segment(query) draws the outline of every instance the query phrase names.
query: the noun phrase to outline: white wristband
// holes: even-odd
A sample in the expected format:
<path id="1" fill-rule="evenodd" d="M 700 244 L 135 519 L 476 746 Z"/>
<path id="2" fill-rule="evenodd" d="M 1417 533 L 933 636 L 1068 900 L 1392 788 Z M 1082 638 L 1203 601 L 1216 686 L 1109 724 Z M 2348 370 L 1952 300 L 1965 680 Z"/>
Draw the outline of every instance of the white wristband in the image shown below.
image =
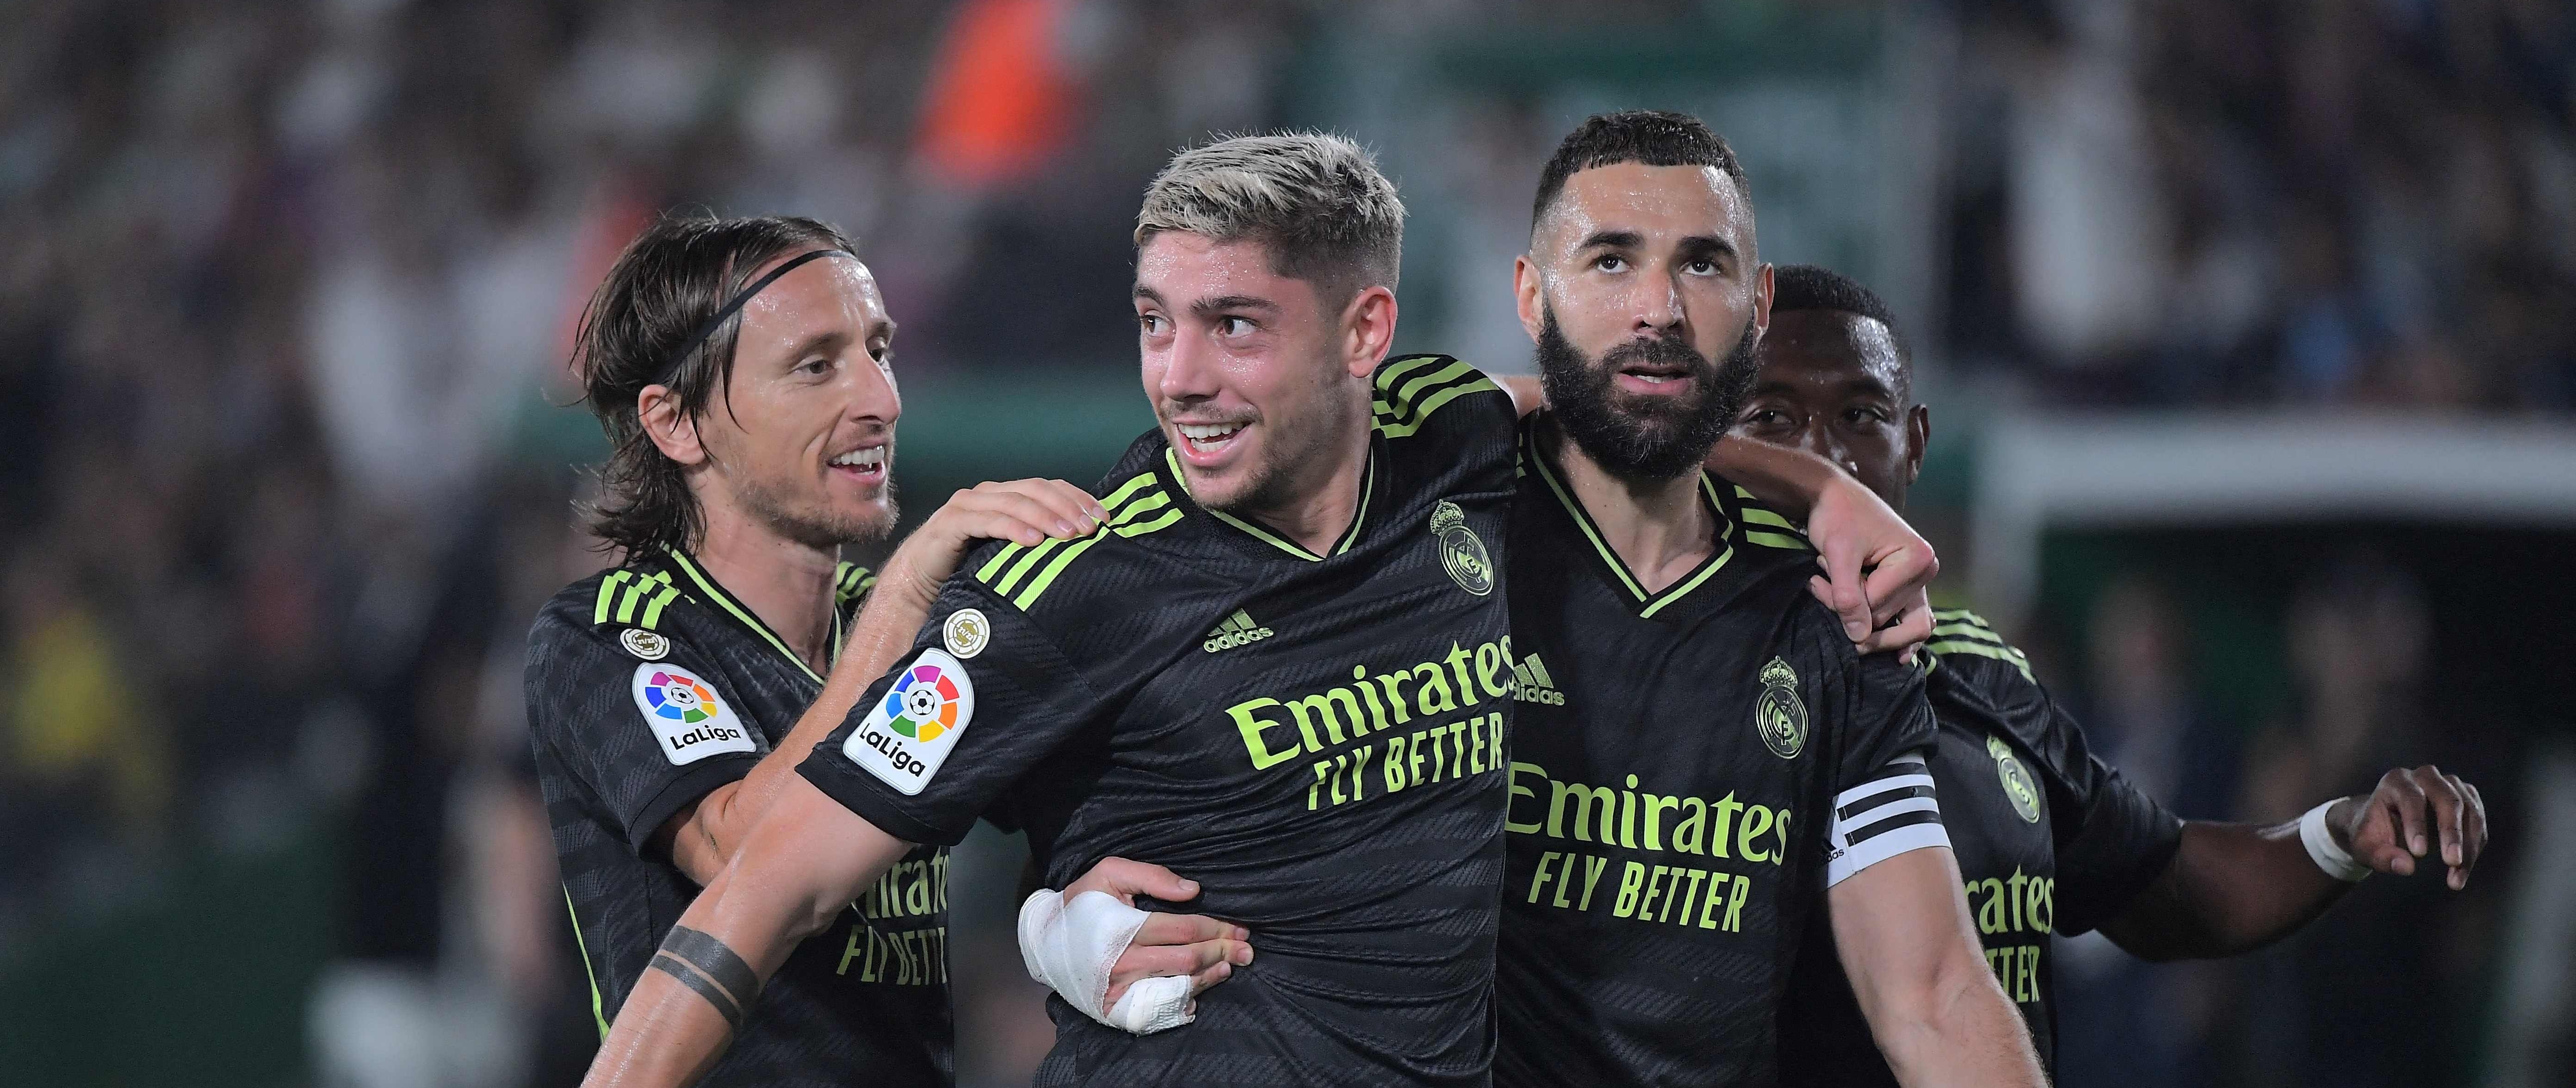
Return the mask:
<path id="1" fill-rule="evenodd" d="M 2373 872 L 2369 867 L 2357 861 L 2335 841 L 2326 825 L 2327 813 L 2339 799 L 2315 806 L 2299 819 L 2299 835 L 2302 843 L 2314 863 L 2328 875 L 2346 882 L 2359 882 Z"/>
<path id="2" fill-rule="evenodd" d="M 1159 976 L 1135 980 L 1114 1006 L 1104 1008 L 1112 968 L 1149 915 L 1100 891 L 1085 892 L 1067 904 L 1059 893 L 1041 889 L 1022 904 L 1017 931 L 1025 965 L 1033 979 L 1048 986 L 1073 1007 L 1103 1024 L 1135 1034 L 1147 1034 L 1190 1023 L 1195 1017 L 1187 1011 L 1191 979 L 1181 976 Z"/>

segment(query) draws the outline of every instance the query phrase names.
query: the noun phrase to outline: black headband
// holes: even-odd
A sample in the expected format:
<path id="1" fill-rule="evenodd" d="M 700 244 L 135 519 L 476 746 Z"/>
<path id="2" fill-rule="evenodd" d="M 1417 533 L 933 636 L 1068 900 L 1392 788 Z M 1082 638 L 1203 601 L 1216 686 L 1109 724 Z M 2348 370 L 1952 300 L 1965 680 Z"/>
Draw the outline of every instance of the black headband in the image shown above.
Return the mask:
<path id="1" fill-rule="evenodd" d="M 667 385 L 675 376 L 688 355 L 716 332 L 719 327 L 766 287 L 797 267 L 819 258 L 835 254 L 856 256 L 843 249 L 828 248 L 808 252 L 786 261 L 746 287 L 700 326 L 669 358 L 661 372 L 661 378 L 654 383 Z"/>

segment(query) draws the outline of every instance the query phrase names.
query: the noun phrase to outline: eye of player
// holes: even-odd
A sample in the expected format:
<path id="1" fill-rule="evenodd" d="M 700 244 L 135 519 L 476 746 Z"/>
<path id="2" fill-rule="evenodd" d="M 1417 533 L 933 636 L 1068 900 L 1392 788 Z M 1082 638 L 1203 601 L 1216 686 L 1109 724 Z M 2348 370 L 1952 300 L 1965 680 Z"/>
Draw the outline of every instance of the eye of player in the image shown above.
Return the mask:
<path id="1" fill-rule="evenodd" d="M 1245 336 L 1257 331 L 1259 326 L 1252 319 L 1239 315 L 1227 314 L 1218 316 L 1214 320 L 1218 335 L 1231 338 Z"/>
<path id="2" fill-rule="evenodd" d="M 1844 413 L 1845 421 L 1855 426 L 1871 426 L 1887 423 L 1892 417 L 1886 410 L 1875 404 L 1861 404 L 1848 407 Z"/>
<path id="3" fill-rule="evenodd" d="M 1141 334 L 1147 337 L 1158 337 L 1164 335 L 1168 323 L 1161 313 L 1148 310 L 1139 313 L 1138 320 Z"/>
<path id="4" fill-rule="evenodd" d="M 1777 433 L 1793 429 L 1796 424 L 1788 411 L 1776 404 L 1758 403 L 1747 408 L 1740 418 L 1738 428 L 1753 433 Z"/>
<path id="5" fill-rule="evenodd" d="M 1615 275 L 1626 270 L 1628 262 L 1624 255 L 1616 253 L 1604 253 L 1591 260 L 1591 266 L 1596 270 Z"/>

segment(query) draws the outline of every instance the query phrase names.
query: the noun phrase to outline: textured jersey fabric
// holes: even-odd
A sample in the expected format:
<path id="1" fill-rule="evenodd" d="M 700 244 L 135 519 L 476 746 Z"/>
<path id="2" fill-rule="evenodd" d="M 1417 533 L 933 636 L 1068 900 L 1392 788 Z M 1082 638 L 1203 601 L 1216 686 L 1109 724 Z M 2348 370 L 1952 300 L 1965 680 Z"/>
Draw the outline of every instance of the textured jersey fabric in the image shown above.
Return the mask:
<path id="1" fill-rule="evenodd" d="M 1650 593 L 1609 548 L 1556 470 L 1544 415 L 1524 425 L 1520 488 L 1511 537 L 1512 632 L 1519 665 L 1498 991 L 1501 1037 L 1497 1085 L 1765 1085 L 1775 1079 L 1773 1021 L 1805 932 L 1823 925 L 1822 898 L 1834 856 L 1836 795 L 1860 791 L 1843 841 L 1856 850 L 1938 829 L 1937 808 L 1885 781 L 1916 770 L 1895 761 L 1931 745 L 1934 726 L 1920 675 L 1888 655 L 1858 656 L 1835 617 L 1808 593 L 1814 557 L 1785 521 L 1724 480 L 1704 476 L 1702 494 L 1717 522 L 1712 558 L 1670 586 Z"/>
<path id="2" fill-rule="evenodd" d="M 1099 1025 L 1051 999 L 1059 1036 L 1039 1083 L 1125 1085 L 1484 1084 L 1494 1047 L 1490 1002 L 1511 683 L 1501 565 L 1512 482 L 1512 410 L 1507 396 L 1469 365 L 1441 356 L 1391 359 L 1378 370 L 1371 450 L 1351 530 L 1319 555 L 1261 525 L 1195 504 L 1160 431 L 1139 438 L 1098 489 L 1110 521 L 1082 540 L 980 548 L 945 589 L 916 648 L 802 768 L 812 782 L 875 825 L 912 841 L 953 842 L 981 814 L 1025 828 L 1050 886 L 1061 887 L 1108 855 L 1159 863 L 1200 882 L 1204 899 L 1180 906 L 1249 926 L 1257 960 L 1201 997 L 1195 1024 L 1142 1038 Z"/>
<path id="3" fill-rule="evenodd" d="M 561 862 L 566 898 L 588 967 L 603 1033 L 666 935 L 699 890 L 651 841 L 671 817 L 724 783 L 738 780 L 785 735 L 822 688 L 820 679 L 690 557 L 677 552 L 649 557 L 575 583 L 546 604 L 531 631 L 526 676 L 533 758 Z M 823 932 L 800 944 L 749 1010 L 747 1022 L 705 1085 L 940 1086 L 952 1083 L 953 1056 L 946 972 L 946 853 L 938 847 L 916 850 Z M 844 565 L 837 583 L 844 622 L 870 582 L 864 571 Z"/>
<path id="4" fill-rule="evenodd" d="M 2180 843 L 2181 821 L 2091 754 L 2081 729 L 2032 677 L 2026 659 L 1972 612 L 1941 611 L 1929 650 L 1927 683 L 1941 732 L 1930 763 L 1946 827 L 1966 883 L 1966 897 L 1991 969 L 2028 1024 L 2038 1053 L 2054 1080 L 2055 1021 L 2050 934 L 2078 935 L 2115 916 L 2167 866 Z M 1785 1080 L 1799 1086 L 1889 1086 L 1897 1082 L 1874 1045 L 1827 931 L 1811 935 L 1782 1031 Z"/>

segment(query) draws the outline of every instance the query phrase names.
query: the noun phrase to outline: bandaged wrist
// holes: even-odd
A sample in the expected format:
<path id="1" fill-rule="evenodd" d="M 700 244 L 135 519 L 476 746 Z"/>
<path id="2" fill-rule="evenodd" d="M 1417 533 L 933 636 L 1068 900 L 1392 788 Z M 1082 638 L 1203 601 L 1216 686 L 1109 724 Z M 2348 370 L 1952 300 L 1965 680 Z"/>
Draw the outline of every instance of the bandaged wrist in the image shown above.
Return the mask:
<path id="1" fill-rule="evenodd" d="M 1148 1034 L 1189 1023 L 1195 1018 L 1188 1011 L 1190 981 L 1188 977 L 1151 977 L 1135 980 L 1114 1006 L 1104 1007 L 1114 965 L 1150 915 L 1100 891 L 1085 892 L 1067 903 L 1057 891 L 1040 890 L 1025 900 L 1018 919 L 1018 940 L 1030 977 L 1050 988 L 1071 1005 L 1096 1021 L 1135 1034 Z"/>
<path id="2" fill-rule="evenodd" d="M 2356 883 L 2371 874 L 2371 869 L 2353 858 L 2346 850 L 2336 843 L 2327 825 L 2327 815 L 2336 801 L 2328 801 L 2309 810 L 2299 819 L 2299 837 L 2309 856 L 2320 869 L 2336 879 Z"/>

